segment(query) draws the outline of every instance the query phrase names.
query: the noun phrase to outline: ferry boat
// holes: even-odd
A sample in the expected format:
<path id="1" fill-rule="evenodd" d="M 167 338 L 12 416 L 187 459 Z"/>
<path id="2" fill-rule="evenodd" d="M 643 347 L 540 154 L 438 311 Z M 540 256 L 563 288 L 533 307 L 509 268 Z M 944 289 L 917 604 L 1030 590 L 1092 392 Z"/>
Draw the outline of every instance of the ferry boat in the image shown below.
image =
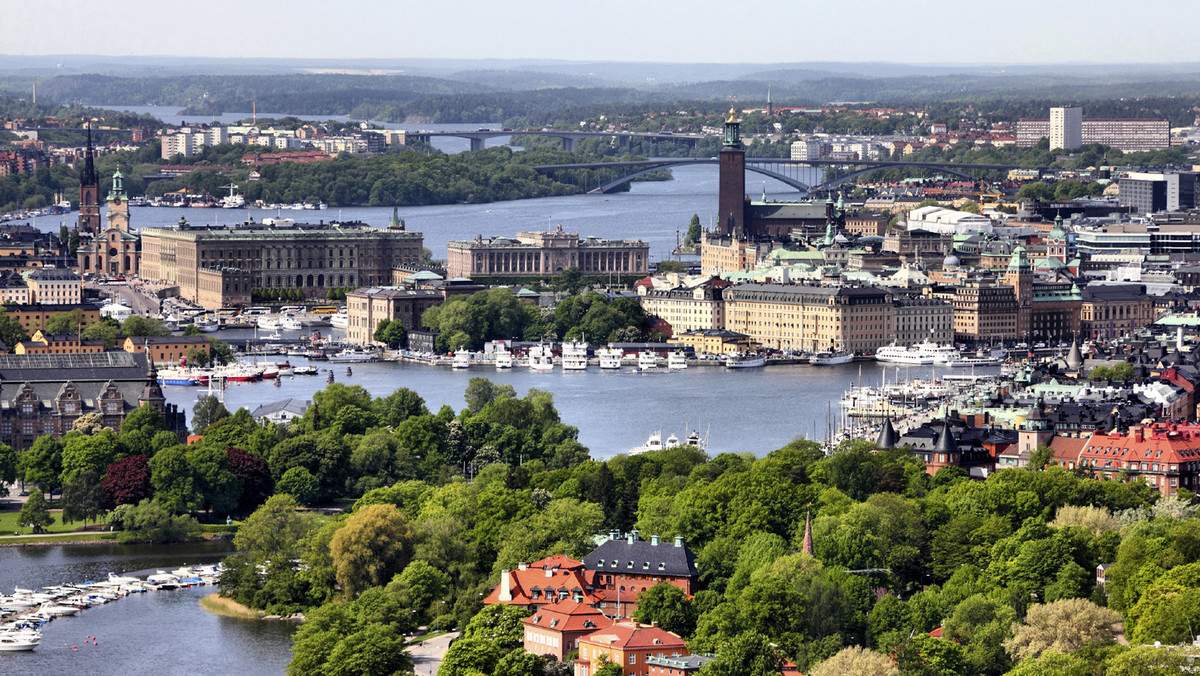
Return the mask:
<path id="1" fill-rule="evenodd" d="M 765 355 L 750 353 L 752 354 L 737 354 L 729 355 L 725 361 L 726 368 L 755 368 L 765 366 L 766 362 Z"/>
<path id="2" fill-rule="evenodd" d="M 215 318 L 207 318 L 194 320 L 194 323 L 201 332 L 206 333 L 212 333 L 218 331 L 220 327 L 219 321 Z"/>
<path id="3" fill-rule="evenodd" d="M 597 350 L 596 353 L 599 360 L 599 367 L 602 369 L 618 369 L 622 366 L 623 350 L 618 348 L 608 347 Z"/>
<path id="4" fill-rule="evenodd" d="M 468 369 L 471 365 L 470 354 L 466 351 L 459 351 L 454 353 L 451 365 L 453 369 Z"/>
<path id="5" fill-rule="evenodd" d="M 853 353 L 848 351 L 824 351 L 812 355 L 809 359 L 809 363 L 813 365 L 837 365 L 849 363 L 853 360 Z"/>
<path id="6" fill-rule="evenodd" d="M 495 358 L 495 366 L 497 370 L 510 369 L 513 367 L 513 360 L 512 353 L 504 347 L 501 347 L 494 352 Z"/>
<path id="7" fill-rule="evenodd" d="M 575 341 L 562 343 L 562 368 L 564 371 L 569 370 L 586 370 L 588 366 L 588 344 L 583 341 Z"/>
<path id="8" fill-rule="evenodd" d="M 257 318 L 256 326 L 260 329 L 271 331 L 279 330 L 280 326 L 280 323 L 278 319 L 270 316 L 265 315 Z"/>
<path id="9" fill-rule="evenodd" d="M 304 327 L 300 320 L 293 316 L 285 315 L 280 320 L 279 325 L 280 329 L 292 331 L 292 330 L 299 331 L 304 330 Z"/>
<path id="10" fill-rule="evenodd" d="M 374 361 L 375 357 L 372 353 L 357 349 L 347 348 L 328 357 L 328 361 L 336 363 L 357 363 Z"/>
<path id="11" fill-rule="evenodd" d="M 548 344 L 540 343 L 531 348 L 529 352 L 529 366 L 532 370 L 539 371 L 549 371 L 553 369 L 553 352 L 551 348 Z"/>
<path id="12" fill-rule="evenodd" d="M 194 386 L 200 384 L 195 374 L 186 369 L 174 368 L 158 371 L 158 381 L 160 385 L 169 386 Z"/>
<path id="13" fill-rule="evenodd" d="M 1002 365 L 1003 359 L 992 356 L 960 356 L 958 358 L 947 361 L 944 365 L 957 368 L 986 367 L 996 367 Z"/>
<path id="14" fill-rule="evenodd" d="M 317 367 L 306 365 L 292 367 L 292 371 L 294 375 L 316 375 L 318 371 Z"/>
<path id="15" fill-rule="evenodd" d="M 674 350 L 668 356 L 668 360 L 667 365 L 669 370 L 683 370 L 687 369 L 687 363 L 686 356 L 682 350 Z"/>
<path id="16" fill-rule="evenodd" d="M 916 346 L 903 346 L 894 343 L 881 347 L 875 352 L 875 360 L 881 362 L 921 366 L 934 364 L 934 357 L 933 353 L 923 352 Z"/>
<path id="17" fill-rule="evenodd" d="M 331 315 L 329 319 L 331 325 L 336 328 L 344 329 L 348 328 L 348 318 L 346 310 L 344 308 L 336 313 Z"/>
<path id="18" fill-rule="evenodd" d="M 643 371 L 657 368 L 658 364 L 657 356 L 655 353 L 648 350 L 644 350 L 638 354 L 637 369 Z"/>
<path id="19" fill-rule="evenodd" d="M 920 354 L 932 356 L 933 360 L 933 364 L 946 364 L 953 360 L 959 359 L 963 356 L 954 346 L 932 343 L 926 340 L 915 346 Z"/>

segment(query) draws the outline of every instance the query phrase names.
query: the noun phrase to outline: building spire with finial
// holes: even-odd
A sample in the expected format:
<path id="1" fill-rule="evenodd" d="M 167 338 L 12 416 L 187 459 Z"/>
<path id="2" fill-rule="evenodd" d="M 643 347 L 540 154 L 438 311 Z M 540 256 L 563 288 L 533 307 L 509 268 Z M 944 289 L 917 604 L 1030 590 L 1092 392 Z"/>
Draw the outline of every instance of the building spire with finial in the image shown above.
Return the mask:
<path id="1" fill-rule="evenodd" d="M 814 554 L 813 542 L 811 524 L 811 512 L 806 512 L 805 530 L 802 543 L 802 553 L 810 555 Z"/>

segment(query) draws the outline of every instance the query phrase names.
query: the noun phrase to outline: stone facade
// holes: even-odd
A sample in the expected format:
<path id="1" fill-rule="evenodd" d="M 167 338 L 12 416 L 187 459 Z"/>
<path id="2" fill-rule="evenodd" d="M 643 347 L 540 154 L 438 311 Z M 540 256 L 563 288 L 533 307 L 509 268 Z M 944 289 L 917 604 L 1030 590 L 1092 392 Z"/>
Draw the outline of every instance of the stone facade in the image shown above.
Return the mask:
<path id="1" fill-rule="evenodd" d="M 266 220 L 262 223 L 249 222 L 235 226 L 192 227 L 183 219 L 173 228 L 143 228 L 143 279 L 179 286 L 181 296 L 211 309 L 247 303 L 252 289 L 301 289 L 310 297 L 322 298 L 328 289 L 388 283 L 397 264 L 418 265 L 422 257 L 423 235 L 396 227 L 380 229 L 360 223 L 298 224 L 288 220 Z"/>
<path id="2" fill-rule="evenodd" d="M 356 345 L 376 345 L 373 336 L 379 322 L 400 320 L 407 329 L 420 328 L 422 316 L 426 310 L 443 302 L 445 296 L 439 291 L 398 287 L 364 288 L 347 294 L 347 314 L 348 318 L 347 341 Z"/>
<path id="3" fill-rule="evenodd" d="M 129 204 L 123 186 L 123 177 L 118 170 L 112 177 L 112 188 L 107 199 L 107 225 L 90 240 L 82 244 L 77 254 L 80 269 L 86 274 L 117 276 L 139 275 L 141 252 L 141 239 L 130 231 Z"/>
<path id="4" fill-rule="evenodd" d="M 891 292 L 875 288 L 833 287 L 747 283 L 733 286 L 726 290 L 726 329 L 750 335 L 751 340 L 767 348 L 813 352 L 830 349 L 869 352 L 891 342 L 894 328 L 894 308 Z"/>
<path id="5" fill-rule="evenodd" d="M 649 271 L 649 245 L 639 240 L 609 240 L 590 237 L 581 240 L 578 234 L 564 232 L 561 225 L 554 231 L 519 232 L 516 238 L 497 237 L 485 240 L 481 236 L 472 241 L 453 241 L 448 243 L 447 274 L 451 277 L 510 276 L 544 277 L 556 275 L 571 267 L 578 268 L 583 275 L 593 276 L 614 275 L 646 275 Z"/>

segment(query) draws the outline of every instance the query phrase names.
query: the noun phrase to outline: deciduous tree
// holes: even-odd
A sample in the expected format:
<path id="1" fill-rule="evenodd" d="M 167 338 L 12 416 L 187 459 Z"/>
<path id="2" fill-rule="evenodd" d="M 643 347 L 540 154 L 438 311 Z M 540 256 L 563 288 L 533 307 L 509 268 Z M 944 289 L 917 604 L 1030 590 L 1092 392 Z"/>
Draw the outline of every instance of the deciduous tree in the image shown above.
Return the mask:
<path id="1" fill-rule="evenodd" d="M 103 494 L 103 505 L 105 509 L 112 509 L 121 504 L 134 505 L 152 495 L 151 472 L 147 456 L 134 454 L 107 466 L 100 484 Z"/>
<path id="2" fill-rule="evenodd" d="M 412 532 L 405 518 L 395 506 L 386 504 L 370 505 L 352 515 L 334 535 L 329 546 L 337 580 L 343 591 L 352 599 L 368 588 L 384 584 L 405 567 L 412 556 Z"/>
<path id="3" fill-rule="evenodd" d="M 1113 624 L 1120 621 L 1120 615 L 1109 609 L 1100 607 L 1085 599 L 1066 599 L 1046 604 L 1037 604 L 1030 608 L 1023 623 L 1013 624 L 1013 637 L 1004 643 L 1006 648 L 1016 659 L 1022 660 L 1035 657 L 1049 650 L 1065 653 L 1071 653 L 1088 644 L 1101 643 L 1111 640 L 1113 636 Z"/>

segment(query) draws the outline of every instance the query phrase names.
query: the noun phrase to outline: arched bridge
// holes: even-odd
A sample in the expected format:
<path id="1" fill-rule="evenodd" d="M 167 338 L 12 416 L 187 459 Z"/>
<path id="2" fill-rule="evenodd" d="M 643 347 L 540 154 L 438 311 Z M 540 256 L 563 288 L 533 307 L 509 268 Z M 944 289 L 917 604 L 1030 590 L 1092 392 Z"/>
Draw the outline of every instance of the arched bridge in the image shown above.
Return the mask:
<path id="1" fill-rule="evenodd" d="M 802 192 L 835 187 L 853 178 L 881 169 L 900 167 L 925 168 L 972 180 L 979 178 L 967 171 L 1001 170 L 1015 169 L 1017 165 L 983 164 L 959 164 L 909 161 L 859 160 L 793 160 L 786 158 L 749 158 L 745 158 L 746 170 L 776 179 Z M 660 169 L 684 165 L 719 164 L 719 158 L 709 158 L 663 158 L 635 161 L 561 164 L 557 165 L 536 165 L 531 168 L 540 171 L 549 171 L 565 169 L 627 169 L 620 176 L 604 181 L 588 193 L 607 193 L 638 176 Z M 787 168 L 842 165 L 864 166 L 847 175 L 812 186 L 787 173 Z"/>
<path id="2" fill-rule="evenodd" d="M 483 150 L 486 139 L 506 137 L 535 136 L 544 136 L 560 138 L 564 151 L 575 152 L 579 140 L 589 138 L 614 138 L 621 147 L 628 147 L 630 140 L 634 138 L 647 139 L 654 141 L 667 141 L 688 143 L 694 146 L 697 140 L 713 137 L 707 134 L 693 134 L 662 132 L 599 132 L 525 129 L 525 130 L 480 128 L 475 130 L 427 131 L 411 131 L 405 133 L 406 138 L 427 143 L 434 137 L 450 137 L 465 138 L 470 141 L 470 151 Z"/>

